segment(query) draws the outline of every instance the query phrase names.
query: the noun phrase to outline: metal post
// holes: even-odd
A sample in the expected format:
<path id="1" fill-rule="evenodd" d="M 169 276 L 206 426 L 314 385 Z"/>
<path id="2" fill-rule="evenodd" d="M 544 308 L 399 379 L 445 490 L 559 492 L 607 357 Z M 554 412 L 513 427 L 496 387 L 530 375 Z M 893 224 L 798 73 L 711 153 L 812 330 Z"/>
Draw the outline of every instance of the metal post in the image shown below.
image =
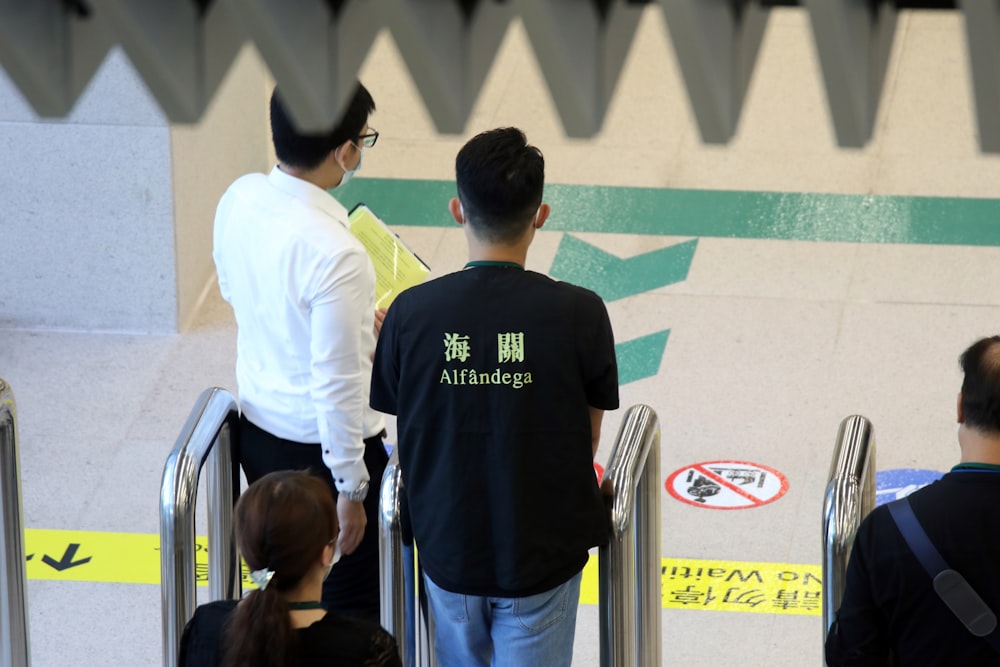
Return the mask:
<path id="1" fill-rule="evenodd" d="M 599 551 L 600 650 L 602 667 L 659 667 L 661 659 L 661 632 L 662 612 L 660 548 L 661 527 L 659 493 L 659 456 L 660 434 L 658 418 L 650 406 L 636 405 L 628 409 L 621 426 L 605 474 L 604 488 L 610 489 L 612 533 L 610 544 Z"/>
<path id="2" fill-rule="evenodd" d="M 397 453 L 394 449 L 387 465 L 380 488 L 379 536 L 381 581 L 380 588 L 381 611 L 380 620 L 382 626 L 396 638 L 404 667 L 432 667 L 437 664 L 433 649 L 433 625 L 420 579 L 421 575 L 415 547 L 403 545 L 403 506 L 405 495 Z"/>
<path id="3" fill-rule="evenodd" d="M 2 521 L 0 532 L 0 665 L 15 667 L 30 667 L 30 661 L 27 608 L 23 521 L 19 455 L 17 444 L 16 407 L 12 390 L 4 380 L 0 379 L 0 517 Z"/>
<path id="4" fill-rule="evenodd" d="M 637 539 L 638 543 L 636 573 L 639 599 L 636 641 L 637 664 L 643 667 L 661 667 L 662 620 L 661 503 L 660 434 L 658 421 L 650 408 L 645 408 L 648 414 L 640 418 L 641 424 L 637 426 L 637 432 L 649 440 L 644 468 L 637 491 L 636 514 Z"/>
<path id="5" fill-rule="evenodd" d="M 232 395 L 223 389 L 211 388 L 201 394 L 165 464 L 160 493 L 160 524 L 163 663 L 165 667 L 176 667 L 181 634 L 186 623 L 194 613 L 196 602 L 195 549 L 195 506 L 201 469 L 208 461 L 209 545 L 209 582 L 211 599 L 238 599 L 240 591 L 239 568 L 231 527 L 236 473 L 232 453 L 236 431 L 237 405 Z"/>
<path id="6" fill-rule="evenodd" d="M 840 424 L 834 450 L 824 502 L 823 517 L 824 548 L 823 555 L 823 622 L 824 642 L 837 610 L 840 606 L 845 585 L 847 566 L 855 536 L 861 521 L 875 507 L 875 446 L 872 423 L 863 416 L 854 415 L 846 418 Z"/>
<path id="7" fill-rule="evenodd" d="M 380 623 L 387 631 L 396 638 L 404 667 L 414 667 L 413 647 L 407 639 L 407 628 L 413 626 L 407 623 L 406 584 L 406 567 L 401 534 L 401 519 L 402 485 L 397 452 L 393 450 L 381 481 L 380 493 L 379 554 L 381 579 L 380 592 Z"/>
<path id="8" fill-rule="evenodd" d="M 437 667 L 437 662 L 434 646 L 434 618 L 430 611 L 426 590 L 422 583 L 422 573 L 415 545 L 408 549 L 410 553 L 410 571 L 414 574 L 407 591 L 408 599 L 412 600 L 413 609 L 412 614 L 414 633 L 414 653 L 419 667 Z"/>

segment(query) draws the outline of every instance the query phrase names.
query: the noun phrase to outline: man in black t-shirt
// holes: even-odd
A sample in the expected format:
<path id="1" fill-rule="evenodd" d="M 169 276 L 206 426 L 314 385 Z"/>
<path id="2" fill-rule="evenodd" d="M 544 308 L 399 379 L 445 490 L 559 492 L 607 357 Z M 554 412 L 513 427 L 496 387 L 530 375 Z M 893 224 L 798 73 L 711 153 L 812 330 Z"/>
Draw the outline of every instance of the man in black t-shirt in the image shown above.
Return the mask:
<path id="1" fill-rule="evenodd" d="M 886 667 L 949 667 L 955 665 L 1000 665 L 1000 653 L 987 638 L 974 636 L 938 597 L 931 578 L 907 544 L 885 505 L 876 508 L 860 525 L 849 561 L 844 596 L 826 642 L 826 661 L 832 667 Z M 949 567 L 960 573 L 996 615 L 1000 608 L 1000 402 L 1000 335 L 977 341 L 960 356 L 964 379 L 958 401 L 958 437 L 962 461 L 936 482 L 910 495 L 907 499 L 922 527 Z"/>
<path id="2" fill-rule="evenodd" d="M 519 129 L 505 128 L 479 134 L 465 145 L 456 159 L 458 197 L 450 201 L 450 213 L 465 230 L 470 260 L 464 270 L 404 291 L 393 303 L 383 324 L 374 360 L 371 406 L 396 416 L 401 471 L 435 625 L 435 649 L 440 667 L 490 665 L 570 666 L 581 575 L 590 547 L 606 544 L 610 527 L 593 468 L 604 410 L 618 408 L 618 379 L 612 331 L 605 306 L 595 293 L 524 269 L 528 247 L 551 211 L 542 201 L 544 160 Z"/>

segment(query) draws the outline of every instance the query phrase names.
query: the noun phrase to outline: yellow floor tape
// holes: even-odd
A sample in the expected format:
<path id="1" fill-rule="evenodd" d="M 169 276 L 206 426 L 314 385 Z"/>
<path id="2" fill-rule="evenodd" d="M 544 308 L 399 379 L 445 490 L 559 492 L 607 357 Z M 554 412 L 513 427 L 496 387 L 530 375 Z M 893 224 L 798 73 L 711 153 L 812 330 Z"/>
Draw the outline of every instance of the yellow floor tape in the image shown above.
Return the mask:
<path id="1" fill-rule="evenodd" d="M 720 611 L 820 616 L 822 588 L 819 565 L 662 558 L 662 607 L 672 609 L 700 609 Z M 25 529 L 26 570 L 28 579 L 143 584 L 159 585 L 160 581 L 159 535 L 142 534 L 41 529 Z M 598 604 L 598 568 L 596 556 L 585 567 L 581 595 L 581 604 Z M 199 536 L 196 541 L 195 567 L 198 583 L 206 585 L 208 577 L 207 539 Z M 250 584 L 244 567 L 244 588 Z"/>
<path id="2" fill-rule="evenodd" d="M 819 565 L 758 562 L 743 562 L 678 558 L 661 558 L 662 607 L 668 609 L 686 609 L 777 614 L 820 616 L 822 612 L 821 600 L 822 588 Z M 598 604 L 598 565 L 596 557 L 592 557 L 585 568 L 581 594 L 581 604 Z"/>

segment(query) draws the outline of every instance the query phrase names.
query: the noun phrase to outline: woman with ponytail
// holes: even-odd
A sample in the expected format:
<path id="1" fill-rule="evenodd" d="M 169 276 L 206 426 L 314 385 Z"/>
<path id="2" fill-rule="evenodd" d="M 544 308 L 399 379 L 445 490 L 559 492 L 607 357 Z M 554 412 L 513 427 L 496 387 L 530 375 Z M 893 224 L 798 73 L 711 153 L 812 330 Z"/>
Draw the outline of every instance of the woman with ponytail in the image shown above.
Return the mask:
<path id="1" fill-rule="evenodd" d="M 227 667 L 396 667 L 402 665 L 394 639 L 376 624 L 326 612 L 320 604 L 323 582 L 337 558 L 336 543 L 338 532 L 336 507 L 326 481 L 305 472 L 282 471 L 266 475 L 246 489 L 235 506 L 234 523 L 237 546 L 257 586 L 238 603 L 222 601 L 200 606 L 183 634 L 180 667 L 222 666 Z"/>

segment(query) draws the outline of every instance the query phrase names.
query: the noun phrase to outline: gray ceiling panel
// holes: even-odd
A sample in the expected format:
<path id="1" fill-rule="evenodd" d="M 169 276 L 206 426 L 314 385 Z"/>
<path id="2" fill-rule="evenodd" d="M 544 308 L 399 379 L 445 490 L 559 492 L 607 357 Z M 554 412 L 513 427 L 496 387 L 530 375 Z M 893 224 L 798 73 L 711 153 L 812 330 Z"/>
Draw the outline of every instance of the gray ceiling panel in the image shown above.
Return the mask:
<path id="1" fill-rule="evenodd" d="M 113 42 L 110 34 L 94 14 L 82 15 L 68 8 L 58 0 L 37 0 L 30 2 L 19 0 L 1 0 L 0 5 L 0 64 L 24 95 L 28 102 L 39 115 L 47 117 L 63 117 L 69 114 L 77 100 L 105 58 Z"/>
<path id="2" fill-rule="evenodd" d="M 335 18 L 327 0 L 225 0 L 269 67 L 296 122 L 306 131 L 322 131 L 336 122 L 342 104 L 352 92 L 357 74 L 382 24 L 381 3 L 374 0 L 348 0 Z"/>
<path id="3" fill-rule="evenodd" d="M 1000 0 L 959 0 L 964 13 L 967 38 L 981 148 L 985 152 L 1000 152 Z"/>
<path id="4" fill-rule="evenodd" d="M 830 109 L 838 144 L 844 147 L 862 147 L 871 139 L 896 25 L 898 11 L 890 0 L 802 0 L 802 5 L 808 10 L 818 57 L 821 65 Z"/>
<path id="5" fill-rule="evenodd" d="M 576 0 L 512 0 L 522 20 L 567 135 L 573 137 L 591 137 L 600 130 L 612 95 L 641 15 L 641 7 L 618 0 L 612 0 L 606 12 L 600 12 L 595 3 Z"/>
<path id="6" fill-rule="evenodd" d="M 459 3 L 452 0 L 426 0 L 420 3 L 403 0 L 384 0 L 383 8 L 394 39 L 438 131 L 445 133 L 459 133 L 463 131 L 513 15 L 510 4 L 479 0 L 468 16 Z"/>
<path id="7" fill-rule="evenodd" d="M 334 122 L 380 29 L 389 27 L 437 129 L 444 133 L 462 133 L 513 17 L 520 17 L 567 135 L 585 138 L 599 133 L 644 8 L 655 2 L 666 23 L 703 141 L 725 144 L 735 135 L 771 6 L 797 4 L 808 12 L 838 144 L 845 147 L 863 147 L 872 137 L 900 6 L 914 6 L 910 0 L 689 0 L 177 0 L 0 0 L 0 64 L 36 111 L 45 116 L 66 116 L 112 46 L 120 44 L 172 123 L 199 120 L 247 37 L 251 40 L 283 90 L 296 122 L 306 130 L 322 130 Z M 1000 153 L 1000 0 L 959 0 L 964 13 L 981 149 Z"/>
<path id="8" fill-rule="evenodd" d="M 100 19 L 108 25 L 167 116 L 174 122 L 195 122 L 200 119 L 244 42 L 243 33 L 237 29 L 222 3 L 213 2 L 203 14 L 194 2 L 163 2 L 159 0 L 89 0 Z"/>
<path id="9" fill-rule="evenodd" d="M 659 0 L 702 138 L 707 143 L 727 143 L 734 136 L 767 21 L 768 10 L 754 0 Z"/>

